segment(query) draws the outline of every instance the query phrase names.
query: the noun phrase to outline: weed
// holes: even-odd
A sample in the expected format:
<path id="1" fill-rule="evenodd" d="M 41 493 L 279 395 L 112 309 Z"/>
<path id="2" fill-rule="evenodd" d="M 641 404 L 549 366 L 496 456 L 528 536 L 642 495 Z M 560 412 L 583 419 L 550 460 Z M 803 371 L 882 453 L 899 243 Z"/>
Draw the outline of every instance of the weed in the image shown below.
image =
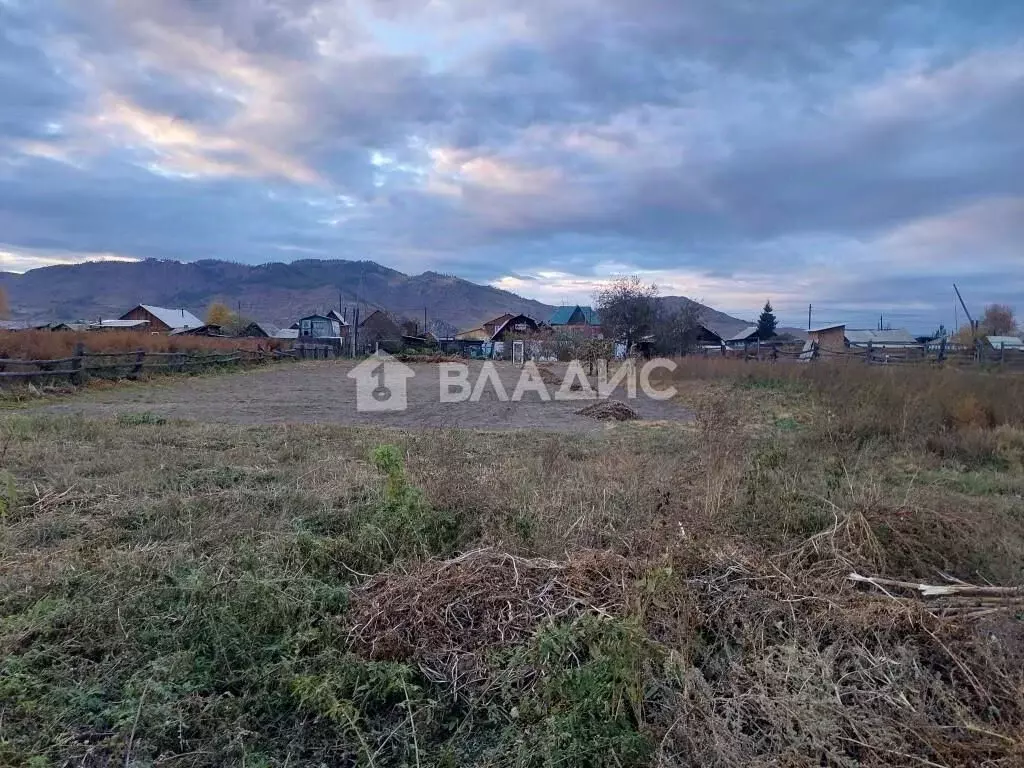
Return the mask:
<path id="1" fill-rule="evenodd" d="M 162 425 L 167 423 L 167 419 L 151 412 L 147 412 L 127 413 L 119 414 L 117 418 L 118 423 L 127 426 L 152 425 Z"/>
<path id="2" fill-rule="evenodd" d="M 649 641 L 641 627 L 630 622 L 585 615 L 571 622 L 543 627 L 529 644 L 513 651 L 499 679 L 506 679 L 501 692 L 503 710 L 513 712 L 513 723 L 506 729 L 500 749 L 508 752 L 503 762 L 510 765 L 533 766 L 644 766 L 653 746 L 646 730 L 645 708 L 649 683 L 661 659 L 661 650 Z"/>

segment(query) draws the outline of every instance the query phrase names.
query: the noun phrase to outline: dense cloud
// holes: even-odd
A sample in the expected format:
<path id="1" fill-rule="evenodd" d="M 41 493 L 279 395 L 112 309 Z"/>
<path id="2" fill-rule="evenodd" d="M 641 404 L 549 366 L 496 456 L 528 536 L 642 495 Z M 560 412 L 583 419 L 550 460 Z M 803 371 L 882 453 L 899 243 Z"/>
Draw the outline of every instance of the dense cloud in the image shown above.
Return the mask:
<path id="1" fill-rule="evenodd" d="M 976 302 L 1018 300 L 1024 293 L 1024 130 L 1024 3 L 984 0 L 755 3 L 744 0 L 450 0 L 366 0 L 344 4 L 328 0 L 66 0 L 52 3 L 0 0 L 0 266 L 11 269 L 92 256 L 229 259 L 250 262 L 308 257 L 370 258 L 406 271 L 452 271 L 550 301 L 585 299 L 610 274 L 640 270 L 664 286 L 749 317 L 769 295 L 789 322 L 798 322 L 811 302 L 822 319 L 869 323 L 881 312 L 919 330 L 951 319 L 950 282 L 963 283 Z"/>

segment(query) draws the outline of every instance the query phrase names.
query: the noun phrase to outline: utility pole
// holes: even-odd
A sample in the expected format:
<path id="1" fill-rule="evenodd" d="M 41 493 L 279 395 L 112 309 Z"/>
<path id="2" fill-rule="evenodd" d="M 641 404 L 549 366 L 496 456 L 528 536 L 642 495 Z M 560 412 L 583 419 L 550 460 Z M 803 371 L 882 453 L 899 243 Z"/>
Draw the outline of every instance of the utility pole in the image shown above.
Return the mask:
<path id="1" fill-rule="evenodd" d="M 420 335 L 425 335 L 427 332 L 427 308 L 428 307 L 424 306 L 423 311 L 423 319 L 422 334 Z"/>
<path id="2" fill-rule="evenodd" d="M 808 331 L 812 330 L 811 329 L 812 319 L 812 304 L 809 304 L 808 309 Z"/>

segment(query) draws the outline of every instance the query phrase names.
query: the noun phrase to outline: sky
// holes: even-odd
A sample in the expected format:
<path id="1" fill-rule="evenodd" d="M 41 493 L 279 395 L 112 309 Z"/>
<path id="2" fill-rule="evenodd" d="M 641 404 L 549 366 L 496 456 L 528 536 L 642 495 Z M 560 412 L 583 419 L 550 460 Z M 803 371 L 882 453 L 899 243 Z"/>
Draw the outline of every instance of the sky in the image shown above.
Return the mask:
<path id="1" fill-rule="evenodd" d="M 783 323 L 804 326 L 812 303 L 814 322 L 873 327 L 878 321 L 923 332 L 954 321 L 954 281 L 974 311 L 993 301 L 1024 307 L 1024 6 L 1020 0 L 788 0 L 18 0 L 0 0 L 0 269 L 10 271 L 97 259 L 224 259 L 248 263 L 314 258 L 370 259 L 402 271 L 451 273 L 555 304 L 590 302 L 596 288 L 616 275 L 638 274 L 668 295 L 686 295 L 748 319 L 770 298 Z"/>

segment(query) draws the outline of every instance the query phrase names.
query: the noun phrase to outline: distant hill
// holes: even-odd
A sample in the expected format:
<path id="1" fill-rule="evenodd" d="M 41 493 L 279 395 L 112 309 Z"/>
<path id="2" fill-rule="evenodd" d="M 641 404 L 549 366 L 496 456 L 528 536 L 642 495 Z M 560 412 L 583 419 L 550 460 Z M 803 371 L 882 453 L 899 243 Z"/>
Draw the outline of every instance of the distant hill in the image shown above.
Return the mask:
<path id="1" fill-rule="evenodd" d="M 210 303 L 220 300 L 246 317 L 283 326 L 311 312 L 360 307 L 364 317 L 374 308 L 386 309 L 399 316 L 422 321 L 425 310 L 428 323 L 440 322 L 465 330 L 506 312 L 521 313 L 546 321 L 556 308 L 497 288 L 434 272 L 410 276 L 371 261 L 309 260 L 252 266 L 213 260 L 190 262 L 147 260 L 138 262 L 97 262 L 40 268 L 21 274 L 0 272 L 0 285 L 6 289 L 14 320 L 45 322 L 117 317 L 139 303 L 186 309 L 202 317 Z M 699 304 L 705 322 L 734 334 L 751 323 Z M 671 310 L 690 300 L 684 297 L 663 297 L 659 300 Z"/>
<path id="2" fill-rule="evenodd" d="M 139 303 L 187 309 L 202 317 L 211 302 L 222 301 L 248 318 L 284 325 L 307 313 L 360 306 L 363 317 L 375 308 L 387 309 L 400 316 L 422 320 L 425 309 L 428 321 L 441 320 L 461 329 L 506 312 L 523 313 L 545 320 L 555 308 L 500 289 L 429 271 L 412 277 L 370 261 L 310 260 L 252 266 L 211 260 L 186 263 L 159 259 L 136 262 L 98 262 L 40 268 L 22 274 L 0 273 L 0 283 L 6 290 L 15 320 L 50 321 L 117 317 Z"/>

